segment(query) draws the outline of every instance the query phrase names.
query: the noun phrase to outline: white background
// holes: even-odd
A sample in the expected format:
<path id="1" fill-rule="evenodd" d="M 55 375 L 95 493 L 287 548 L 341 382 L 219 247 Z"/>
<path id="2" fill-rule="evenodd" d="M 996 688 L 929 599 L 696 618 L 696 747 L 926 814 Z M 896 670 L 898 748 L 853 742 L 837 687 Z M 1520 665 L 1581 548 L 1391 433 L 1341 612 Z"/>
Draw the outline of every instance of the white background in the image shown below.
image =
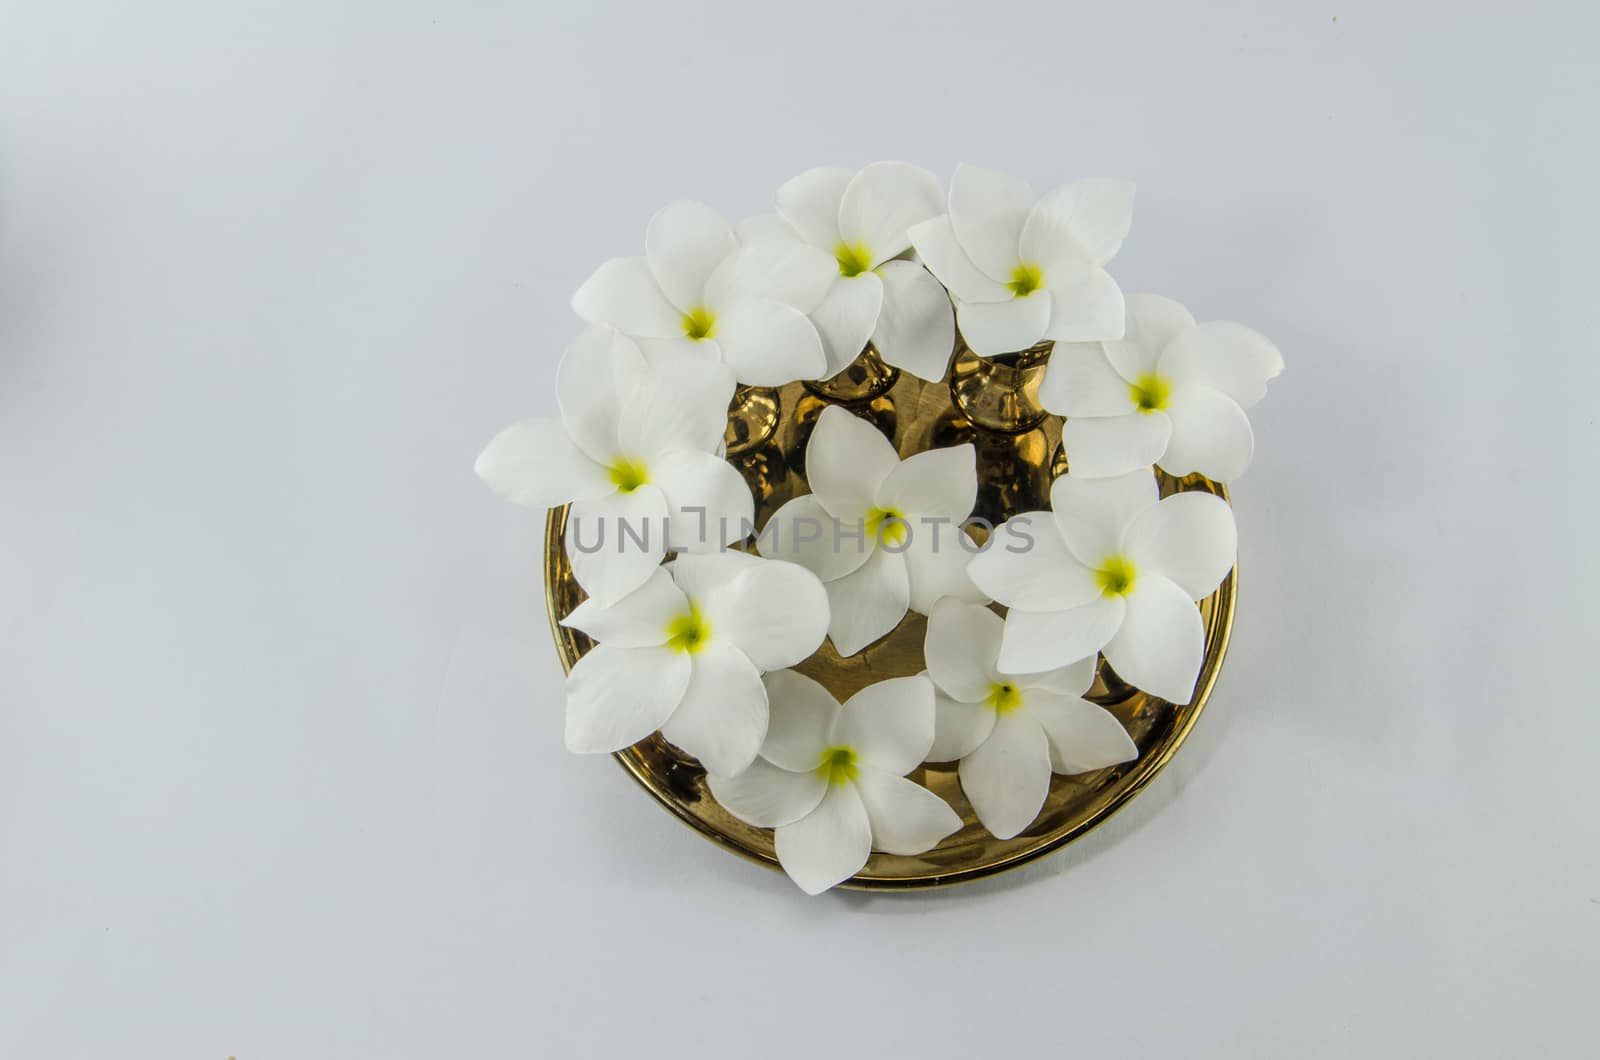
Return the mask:
<path id="1" fill-rule="evenodd" d="M 1589 3 L 1285 4 L 761 4 L 6 3 L 0 21 L 0 1057 L 292 1060 L 493 1056 L 1600 1056 L 1600 861 L 1595 531 L 1597 206 L 1595 10 Z M 803 896 L 784 878 L 733 859 L 672 821 L 609 762 L 561 749 L 561 678 L 542 615 L 540 516 L 500 504 L 469 472 L 480 445 L 514 418 L 551 412 L 554 359 L 577 328 L 567 297 L 602 258 L 637 251 L 654 208 L 693 195 L 736 217 L 766 209 L 777 184 L 805 167 L 915 159 L 947 177 L 958 159 L 1009 169 L 1046 188 L 1079 175 L 1127 176 L 1141 185 L 1134 233 L 1112 270 L 1126 288 L 1174 294 L 1205 318 L 1243 319 L 1279 342 L 1289 366 L 1255 414 L 1259 455 L 1236 489 L 1243 583 L 1233 648 L 1211 706 L 1173 765 L 1116 820 L 1068 850 L 1009 877 L 921 897 Z"/>

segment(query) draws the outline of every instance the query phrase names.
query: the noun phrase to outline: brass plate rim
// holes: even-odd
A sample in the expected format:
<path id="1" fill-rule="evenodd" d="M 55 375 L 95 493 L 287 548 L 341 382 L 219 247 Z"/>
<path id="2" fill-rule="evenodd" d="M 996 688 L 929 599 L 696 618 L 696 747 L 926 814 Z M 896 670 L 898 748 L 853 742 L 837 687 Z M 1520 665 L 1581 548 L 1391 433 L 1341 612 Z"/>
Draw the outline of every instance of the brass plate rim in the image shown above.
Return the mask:
<path id="1" fill-rule="evenodd" d="M 1042 835 L 1036 843 L 998 858 L 956 870 L 912 875 L 889 876 L 863 871 L 838 885 L 839 889 L 878 893 L 904 893 L 956 886 L 1009 872 L 1070 845 L 1108 820 L 1144 791 L 1182 746 L 1207 705 L 1221 672 L 1231 637 L 1237 598 L 1238 560 L 1217 590 L 1219 611 L 1202 659 L 1201 680 L 1189 705 L 1172 705 L 1185 712 L 1169 738 L 1155 753 L 1139 758 L 1125 781 L 1105 803 L 1074 825 Z M 656 784 L 645 770 L 634 747 L 612 754 L 627 775 L 675 818 L 722 849 L 775 872 L 783 871 L 776 860 L 750 851 L 698 817 Z M 563 649 L 564 628 L 560 626 L 554 580 L 568 508 L 551 509 L 546 522 L 544 575 L 547 618 L 563 672 L 569 673 L 574 662 Z M 1232 505 L 1226 484 L 1214 483 L 1219 496 Z"/>

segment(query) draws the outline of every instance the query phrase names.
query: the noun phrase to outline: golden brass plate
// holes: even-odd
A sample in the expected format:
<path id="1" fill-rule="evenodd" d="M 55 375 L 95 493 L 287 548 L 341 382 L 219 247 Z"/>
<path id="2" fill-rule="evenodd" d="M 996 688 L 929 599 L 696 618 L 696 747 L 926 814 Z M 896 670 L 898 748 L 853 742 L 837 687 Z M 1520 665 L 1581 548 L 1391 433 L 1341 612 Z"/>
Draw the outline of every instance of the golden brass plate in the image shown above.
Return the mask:
<path id="1" fill-rule="evenodd" d="M 1141 750 L 1137 761 L 1089 774 L 1053 777 L 1049 796 L 1035 824 L 1011 840 L 997 840 L 981 826 L 961 791 L 954 764 L 925 765 L 910 775 L 949 802 L 963 818 L 964 827 L 928 853 L 906 857 L 875 852 L 862 871 L 842 886 L 870 890 L 904 890 L 965 882 L 1009 869 L 1073 841 L 1109 817 L 1147 785 L 1175 753 L 1198 718 L 1219 673 L 1231 630 L 1237 581 L 1235 569 L 1214 594 L 1199 604 L 1206 630 L 1205 656 L 1193 703 L 1177 706 L 1136 691 L 1118 679 L 1102 659 L 1090 698 L 1115 712 Z M 936 447 L 972 442 L 977 446 L 980 484 L 977 515 L 997 524 L 1017 512 L 1046 509 L 1060 435 L 1060 418 L 1051 415 L 1021 435 L 978 429 L 966 416 L 985 416 L 967 393 L 962 396 L 965 413 L 954 404 L 949 381 L 931 385 L 902 372 L 886 392 L 846 407 L 879 426 L 904 456 Z M 701 766 L 656 735 L 615 755 L 640 785 L 679 819 L 728 850 L 776 869 L 772 831 L 750 827 L 725 812 L 708 793 Z M 737 424 L 729 438 L 743 435 L 729 458 L 744 473 L 756 496 L 758 527 L 785 501 L 808 491 L 803 474 L 804 443 L 827 400 L 798 383 L 760 393 L 756 420 L 770 425 L 772 397 L 778 410 L 776 430 L 767 439 L 749 445 L 750 424 Z M 910 612 L 896 629 L 855 657 L 841 660 L 829 642 L 796 669 L 821 682 L 841 701 L 875 681 L 922 672 L 926 618 Z M 561 663 L 568 671 L 592 645 L 587 636 L 556 624 L 584 598 L 570 571 L 563 546 L 566 509 L 551 512 L 547 525 L 545 566 L 547 607 Z M 1182 490 L 1205 490 L 1226 498 L 1226 488 L 1195 475 L 1179 480 L 1160 474 L 1162 495 Z M 956 359 L 957 392 L 970 383 L 971 356 Z M 1003 392 L 1004 379 L 987 382 Z M 1001 400 L 999 416 L 1012 415 Z"/>

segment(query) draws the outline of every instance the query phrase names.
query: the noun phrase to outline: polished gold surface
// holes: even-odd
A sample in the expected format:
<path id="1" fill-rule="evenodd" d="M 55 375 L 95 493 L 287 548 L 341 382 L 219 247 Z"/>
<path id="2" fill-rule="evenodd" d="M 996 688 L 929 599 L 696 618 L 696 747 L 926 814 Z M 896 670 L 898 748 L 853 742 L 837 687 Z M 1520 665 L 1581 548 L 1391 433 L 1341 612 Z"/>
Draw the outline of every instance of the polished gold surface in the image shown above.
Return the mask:
<path id="1" fill-rule="evenodd" d="M 882 362 L 872 344 L 868 344 L 861 354 L 840 373 L 828 379 L 803 383 L 807 389 L 824 398 L 841 403 L 858 402 L 878 397 L 892 388 L 899 375 L 899 370 Z"/>
<path id="2" fill-rule="evenodd" d="M 910 857 L 875 853 L 862 871 L 843 886 L 876 890 L 922 888 L 967 881 L 1008 869 L 1075 840 L 1125 804 L 1160 771 L 1194 725 L 1221 669 L 1232 621 L 1237 580 L 1236 570 L 1199 606 L 1207 629 L 1204 662 L 1193 703 L 1177 706 L 1139 692 L 1118 679 L 1103 660 L 1089 698 L 1106 706 L 1125 724 L 1141 752 L 1135 762 L 1089 774 L 1053 777 L 1048 801 L 1034 824 L 1017 837 L 999 841 L 982 828 L 961 791 L 954 764 L 925 765 L 911 775 L 952 804 L 965 822 L 962 829 L 925 854 Z M 1046 415 L 1020 429 L 984 430 L 952 401 L 953 385 L 925 383 L 903 372 L 886 393 L 847 408 L 878 426 L 904 456 L 935 447 L 973 441 L 979 453 L 979 515 L 996 523 L 1018 512 L 1045 508 L 1060 437 L 1060 418 Z M 666 808 L 699 832 L 739 855 L 776 868 L 772 831 L 747 826 L 724 811 L 709 794 L 700 765 L 656 735 L 616 755 L 628 772 Z M 798 383 L 776 392 L 777 426 L 764 441 L 730 456 L 755 490 L 759 526 L 784 502 L 805 492 L 803 445 L 826 401 Z M 894 631 L 856 656 L 842 660 L 828 643 L 796 669 L 822 682 L 841 701 L 872 682 L 922 671 L 926 619 L 911 612 Z M 562 665 L 568 670 L 592 644 L 584 635 L 556 625 L 581 599 L 562 545 L 566 511 L 551 512 L 546 537 L 546 601 Z M 1019 397 L 1037 393 L 1037 380 L 1022 377 L 1044 363 L 1042 359 L 1015 368 L 1013 399 L 993 408 L 1026 409 Z M 1162 493 L 1201 489 L 1226 497 L 1225 488 L 1194 475 L 1181 480 L 1160 474 Z M 1030 414 L 1003 420 L 1012 428 Z M 549 709 L 561 710 L 559 697 L 551 697 Z"/>
<path id="3" fill-rule="evenodd" d="M 1053 343 L 1045 341 L 1019 352 L 993 357 L 981 357 L 959 342 L 951 369 L 950 391 L 955 406 L 964 418 L 982 430 L 1005 433 L 1021 433 L 1040 426 L 1048 415 L 1039 402 L 1038 394 Z"/>
<path id="4" fill-rule="evenodd" d="M 738 386 L 729 407 L 728 421 L 724 436 L 725 447 L 729 457 L 750 452 L 769 440 L 776 432 L 780 416 L 780 407 L 776 388 Z"/>

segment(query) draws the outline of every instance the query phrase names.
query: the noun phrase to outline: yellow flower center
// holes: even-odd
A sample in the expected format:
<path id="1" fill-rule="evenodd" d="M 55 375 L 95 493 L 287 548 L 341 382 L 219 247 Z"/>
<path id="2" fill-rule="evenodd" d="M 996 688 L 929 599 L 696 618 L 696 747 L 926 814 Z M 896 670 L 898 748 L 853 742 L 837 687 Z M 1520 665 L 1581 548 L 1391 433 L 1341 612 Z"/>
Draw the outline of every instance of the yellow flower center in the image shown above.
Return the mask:
<path id="1" fill-rule="evenodd" d="M 843 277 L 854 277 L 872 269 L 872 255 L 870 249 L 863 243 L 848 244 L 841 241 L 834 247 L 840 273 Z"/>
<path id="2" fill-rule="evenodd" d="M 1000 714 L 1008 713 L 1022 706 L 1023 702 L 1023 697 L 1020 690 L 1010 682 L 1002 682 L 992 685 L 986 702 Z"/>
<path id="3" fill-rule="evenodd" d="M 630 493 L 640 486 L 649 482 L 648 470 L 643 464 L 627 458 L 619 458 L 617 462 L 608 469 L 608 475 L 611 482 L 623 493 Z"/>
<path id="4" fill-rule="evenodd" d="M 1025 263 L 1016 266 L 1013 271 L 1011 279 L 1007 286 L 1018 297 L 1026 297 L 1043 287 L 1043 274 L 1039 266 Z"/>
<path id="5" fill-rule="evenodd" d="M 667 626 L 667 646 L 677 651 L 692 654 L 701 650 L 710 638 L 710 627 L 696 606 L 691 604 L 689 611 L 672 619 Z"/>
<path id="6" fill-rule="evenodd" d="M 865 524 L 866 533 L 876 538 L 880 544 L 895 547 L 903 543 L 909 532 L 909 526 L 901 512 L 891 508 L 879 508 L 875 507 L 867 513 Z"/>
<path id="7" fill-rule="evenodd" d="M 716 318 L 714 312 L 702 305 L 694 307 L 683 316 L 681 323 L 686 337 L 695 340 L 701 340 L 713 337 L 716 332 Z"/>
<path id="8" fill-rule="evenodd" d="M 840 785 L 855 780 L 859 774 L 858 757 L 855 750 L 848 746 L 838 745 L 825 748 L 820 756 L 817 770 L 827 781 L 831 785 Z"/>
<path id="9" fill-rule="evenodd" d="M 1136 578 L 1136 568 L 1128 559 L 1118 554 L 1106 559 L 1096 573 L 1097 581 L 1106 595 L 1116 595 L 1125 596 L 1132 591 Z"/>
<path id="10" fill-rule="evenodd" d="M 1170 381 L 1153 373 L 1145 373 L 1134 383 L 1130 385 L 1130 397 L 1141 412 L 1148 413 L 1166 408 L 1169 402 L 1172 388 Z"/>

